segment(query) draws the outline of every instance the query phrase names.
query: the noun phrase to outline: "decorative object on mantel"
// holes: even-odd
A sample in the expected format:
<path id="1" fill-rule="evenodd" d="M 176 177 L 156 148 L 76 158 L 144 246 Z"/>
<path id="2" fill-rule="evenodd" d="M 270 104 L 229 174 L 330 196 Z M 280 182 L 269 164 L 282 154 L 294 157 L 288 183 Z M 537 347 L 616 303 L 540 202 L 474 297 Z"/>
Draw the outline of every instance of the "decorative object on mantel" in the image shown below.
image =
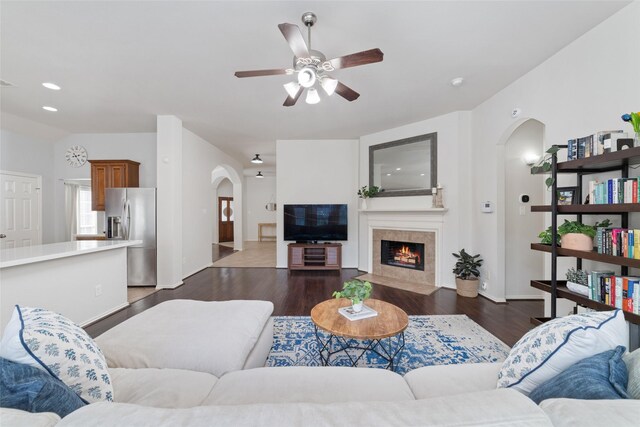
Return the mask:
<path id="1" fill-rule="evenodd" d="M 456 282 L 457 294 L 461 296 L 474 298 L 478 296 L 478 286 L 480 273 L 479 268 L 483 262 L 479 254 L 473 255 L 468 254 L 463 247 L 458 254 L 454 253 L 452 255 L 458 259 L 452 271 L 456 276 Z"/>
<path id="2" fill-rule="evenodd" d="M 437 187 L 432 188 L 432 207 L 435 208 L 444 208 L 443 201 L 443 188 L 441 184 L 438 184 Z"/>
<path id="3" fill-rule="evenodd" d="M 633 112 L 629 114 L 625 114 L 621 117 L 623 121 L 631 123 L 633 127 L 635 134 L 634 143 L 634 147 L 640 146 L 640 112 Z"/>
<path id="4" fill-rule="evenodd" d="M 370 297 L 372 290 L 372 286 L 370 282 L 353 279 L 348 281 L 344 282 L 342 291 L 335 291 L 332 296 L 336 298 L 347 298 L 351 300 L 354 313 L 359 313 L 362 309 L 364 300 Z"/>
<path id="5" fill-rule="evenodd" d="M 371 197 L 375 197 L 379 192 L 383 191 L 377 186 L 373 186 L 369 187 L 367 186 L 363 186 L 363 187 L 359 189 L 357 195 L 358 193 L 359 198 L 362 199 L 362 209 L 366 211 L 367 207 L 366 199 Z"/>

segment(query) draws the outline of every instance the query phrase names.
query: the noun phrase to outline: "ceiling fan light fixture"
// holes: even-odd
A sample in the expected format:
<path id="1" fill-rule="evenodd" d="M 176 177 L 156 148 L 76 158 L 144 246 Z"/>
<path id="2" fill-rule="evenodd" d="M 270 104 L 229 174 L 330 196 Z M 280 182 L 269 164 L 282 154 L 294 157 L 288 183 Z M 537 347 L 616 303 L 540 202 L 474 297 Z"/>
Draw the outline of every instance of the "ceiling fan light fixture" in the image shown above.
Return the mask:
<path id="1" fill-rule="evenodd" d="M 324 90 L 327 94 L 329 96 L 333 95 L 338 84 L 338 80 L 329 77 L 325 77 L 321 79 L 321 85 Z"/>
<path id="2" fill-rule="evenodd" d="M 307 66 L 301 69 L 298 73 L 298 83 L 302 86 L 306 88 L 310 88 L 315 84 L 316 80 L 316 74 L 313 68 Z"/>
<path id="3" fill-rule="evenodd" d="M 290 82 L 283 85 L 288 94 L 291 98 L 295 98 L 300 87 L 300 84 L 299 84 L 295 82 Z"/>
<path id="4" fill-rule="evenodd" d="M 309 104 L 316 104 L 320 102 L 320 98 L 316 89 L 315 88 L 311 88 L 307 91 L 306 102 Z"/>
<path id="5" fill-rule="evenodd" d="M 258 171 L 257 175 L 256 173 L 256 178 L 260 179 L 264 178 L 264 175 L 260 172 L 262 171 Z"/>
<path id="6" fill-rule="evenodd" d="M 252 163 L 257 164 L 262 164 L 263 162 L 263 160 L 261 159 L 259 154 L 255 154 L 255 156 L 251 161 Z"/>

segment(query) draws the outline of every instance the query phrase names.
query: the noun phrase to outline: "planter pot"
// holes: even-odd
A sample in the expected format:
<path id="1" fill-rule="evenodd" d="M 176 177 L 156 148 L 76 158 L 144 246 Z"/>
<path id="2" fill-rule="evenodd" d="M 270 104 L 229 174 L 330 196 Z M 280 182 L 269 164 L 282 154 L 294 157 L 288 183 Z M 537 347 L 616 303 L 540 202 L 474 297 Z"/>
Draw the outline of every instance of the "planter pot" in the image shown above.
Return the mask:
<path id="1" fill-rule="evenodd" d="M 364 198 L 362 198 L 361 201 L 361 208 L 362 210 L 366 210 L 367 208 L 367 200 Z"/>
<path id="2" fill-rule="evenodd" d="M 584 251 L 593 251 L 593 239 L 586 235 L 579 233 L 569 233 L 561 236 L 561 247 L 566 249 L 570 249 Z"/>
<path id="3" fill-rule="evenodd" d="M 362 311 L 363 306 L 363 302 L 362 301 L 356 304 L 353 303 L 353 300 L 352 302 L 352 307 L 353 311 L 357 313 L 361 311 Z"/>
<path id="4" fill-rule="evenodd" d="M 478 296 L 478 288 L 479 280 L 478 278 L 465 280 L 460 278 L 456 277 L 456 282 L 457 294 L 461 296 L 466 297 L 474 298 Z"/>

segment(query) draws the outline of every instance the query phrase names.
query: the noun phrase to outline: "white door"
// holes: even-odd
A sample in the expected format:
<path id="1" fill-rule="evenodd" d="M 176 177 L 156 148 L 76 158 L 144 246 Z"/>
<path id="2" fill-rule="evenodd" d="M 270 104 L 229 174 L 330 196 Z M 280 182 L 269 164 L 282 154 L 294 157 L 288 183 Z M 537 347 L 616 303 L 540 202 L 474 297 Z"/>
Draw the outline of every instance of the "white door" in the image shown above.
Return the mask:
<path id="1" fill-rule="evenodd" d="M 6 173 L 0 173 L 0 249 L 36 245 L 41 243 L 40 216 L 40 199 L 39 176 L 28 176 Z"/>

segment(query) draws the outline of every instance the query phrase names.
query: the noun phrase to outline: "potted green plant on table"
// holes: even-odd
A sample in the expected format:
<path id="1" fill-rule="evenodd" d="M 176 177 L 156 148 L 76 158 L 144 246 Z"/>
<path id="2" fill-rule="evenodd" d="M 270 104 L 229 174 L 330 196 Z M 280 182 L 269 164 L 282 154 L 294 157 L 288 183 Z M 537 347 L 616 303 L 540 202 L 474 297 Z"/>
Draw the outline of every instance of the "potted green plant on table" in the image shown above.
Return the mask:
<path id="1" fill-rule="evenodd" d="M 558 227 L 558 231 L 559 243 L 562 248 L 583 251 L 592 251 L 594 244 L 593 240 L 596 234 L 597 228 L 604 227 L 609 227 L 611 223 L 608 218 L 600 222 L 598 222 L 594 225 L 583 224 L 577 221 L 571 221 L 565 220 L 563 224 Z M 546 230 L 540 233 L 541 243 L 548 244 L 552 244 L 552 232 L 550 226 Z"/>
<path id="2" fill-rule="evenodd" d="M 478 294 L 478 286 L 480 273 L 479 268 L 483 262 L 479 254 L 475 255 L 471 255 L 464 250 L 466 249 L 461 249 L 460 253 L 454 253 L 452 254 L 457 260 L 453 270 L 452 270 L 456 277 L 456 284 L 457 294 L 464 297 L 470 297 L 475 298 Z"/>
<path id="3" fill-rule="evenodd" d="M 344 282 L 342 291 L 336 291 L 333 293 L 333 297 L 338 298 L 346 298 L 351 300 L 354 313 L 362 310 L 364 300 L 370 297 L 372 291 L 372 287 L 371 283 L 357 279 L 353 279 L 348 281 Z"/>
<path id="4" fill-rule="evenodd" d="M 357 195 L 358 193 L 359 198 L 362 199 L 362 209 L 367 209 L 367 206 L 366 199 L 371 197 L 375 197 L 381 190 L 378 186 L 374 186 L 368 187 L 369 186 L 364 186 L 359 189 Z"/>

